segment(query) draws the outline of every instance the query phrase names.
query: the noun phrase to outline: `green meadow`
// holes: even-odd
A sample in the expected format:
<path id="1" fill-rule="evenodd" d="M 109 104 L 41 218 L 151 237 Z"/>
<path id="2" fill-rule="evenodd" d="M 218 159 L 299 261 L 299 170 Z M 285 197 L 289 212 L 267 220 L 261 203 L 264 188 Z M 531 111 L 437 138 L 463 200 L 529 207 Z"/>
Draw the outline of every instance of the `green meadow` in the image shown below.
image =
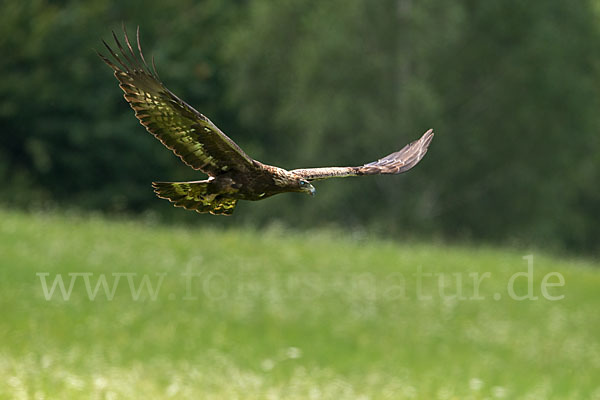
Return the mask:
<path id="1" fill-rule="evenodd" d="M 266 230 L 175 227 L 146 222 L 60 214 L 28 214 L 0 210 L 0 399 L 115 399 L 148 398 L 235 399 L 600 399 L 600 264 L 536 251 L 381 240 L 358 232 L 315 231 L 302 234 L 275 227 Z"/>

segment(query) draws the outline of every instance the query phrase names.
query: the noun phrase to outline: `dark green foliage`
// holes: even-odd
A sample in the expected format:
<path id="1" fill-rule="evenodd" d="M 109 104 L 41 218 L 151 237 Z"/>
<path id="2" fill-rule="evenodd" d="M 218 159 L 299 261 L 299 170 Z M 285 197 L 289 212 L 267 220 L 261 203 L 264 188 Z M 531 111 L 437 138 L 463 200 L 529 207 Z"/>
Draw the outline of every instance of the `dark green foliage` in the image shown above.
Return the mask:
<path id="1" fill-rule="evenodd" d="M 266 0 L 253 3 L 251 18 L 228 53 L 238 75 L 233 75 L 237 105 L 257 131 L 268 118 L 271 131 L 262 135 L 287 166 L 355 163 L 372 159 L 432 126 L 438 133 L 424 163 L 408 175 L 353 182 L 325 183 L 319 188 L 326 198 L 314 203 L 302 203 L 301 220 L 330 220 L 361 224 L 374 223 L 390 233 L 440 231 L 450 237 L 462 236 L 495 240 L 515 240 L 598 250 L 598 229 L 593 221 L 599 207 L 598 122 L 599 96 L 597 18 L 585 1 L 573 6 L 559 1 L 525 3 L 516 1 L 491 2 L 385 1 L 375 7 L 368 1 L 293 2 L 303 12 L 296 18 L 289 6 L 271 7 Z M 272 36 L 285 43 L 266 53 L 262 47 L 251 47 L 252 41 L 266 42 Z M 248 101 L 252 92 L 261 93 L 254 101 Z"/>
<path id="2" fill-rule="evenodd" d="M 191 1 L 175 6 L 162 2 L 131 2 L 118 6 L 109 1 L 67 2 L 60 7 L 44 2 L 25 2 L 7 1 L 0 6 L 0 25 L 3 29 L 0 49 L 4 56 L 0 62 L 3 79 L 0 85 L 0 124 L 2 132 L 3 195 L 8 202 L 40 201 L 46 199 L 60 203 L 107 210 L 143 210 L 154 202 L 150 184 L 152 180 L 184 177 L 190 173 L 151 136 L 146 134 L 128 108 L 110 71 L 95 54 L 94 49 L 103 50 L 101 38 L 109 39 L 111 29 L 119 31 L 124 21 L 133 32 L 137 23 L 142 26 L 142 40 L 156 57 L 160 71 L 168 71 L 168 80 L 172 89 L 210 115 L 220 115 L 219 101 L 222 88 L 215 64 L 215 51 L 218 47 L 210 34 L 200 35 L 202 25 L 208 33 L 227 19 L 218 1 L 197 3 Z"/>
<path id="3" fill-rule="evenodd" d="M 160 75 L 170 89 L 208 116 L 254 158 L 287 168 L 335 165 L 358 165 L 388 154 L 433 127 L 437 134 L 426 160 L 407 175 L 322 182 L 314 199 L 291 195 L 239 206 L 234 217 L 223 223 L 263 223 L 281 220 L 296 226 L 328 225 L 368 226 L 379 231 L 399 235 L 404 233 L 556 245 L 576 250 L 598 251 L 600 201 L 599 46 L 598 18 L 591 0 L 573 3 L 555 0 L 541 2 L 489 1 L 329 0 L 250 1 L 214 0 L 176 2 L 136 1 L 122 4 L 104 0 L 55 2 L 6 0 L 0 4 L 0 130 L 0 171 L 3 181 L 0 191 L 3 202 L 24 205 L 41 202 L 112 211 L 140 211 L 152 209 L 195 222 L 216 220 L 186 213 L 152 197 L 150 181 L 198 178 L 140 127 L 125 103 L 110 71 L 97 57 L 92 49 L 102 50 L 100 41 L 125 22 L 131 34 L 139 23 L 146 56 L 155 55 Z"/>

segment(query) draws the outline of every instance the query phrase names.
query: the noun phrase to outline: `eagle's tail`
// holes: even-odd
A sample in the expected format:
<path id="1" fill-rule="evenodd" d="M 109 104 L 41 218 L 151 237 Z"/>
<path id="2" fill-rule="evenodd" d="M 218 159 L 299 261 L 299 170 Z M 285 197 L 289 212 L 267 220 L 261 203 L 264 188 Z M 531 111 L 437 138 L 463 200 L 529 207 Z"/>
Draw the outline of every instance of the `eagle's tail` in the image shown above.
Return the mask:
<path id="1" fill-rule="evenodd" d="M 200 213 L 205 213 L 209 212 L 216 215 L 231 215 L 237 203 L 237 199 L 226 197 L 218 193 L 212 193 L 211 188 L 211 183 L 208 179 L 201 181 L 179 182 L 153 182 L 152 186 L 158 197 L 169 200 L 177 207 L 182 207 L 189 210 L 194 210 Z"/>

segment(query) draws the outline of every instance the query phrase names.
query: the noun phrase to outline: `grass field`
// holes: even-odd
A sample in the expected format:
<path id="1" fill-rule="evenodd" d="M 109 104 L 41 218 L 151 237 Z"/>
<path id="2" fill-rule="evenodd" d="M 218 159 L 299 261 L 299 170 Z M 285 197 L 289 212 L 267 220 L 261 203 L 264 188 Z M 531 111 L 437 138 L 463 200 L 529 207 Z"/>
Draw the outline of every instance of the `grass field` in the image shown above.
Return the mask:
<path id="1" fill-rule="evenodd" d="M 118 399 L 141 398 L 247 399 L 600 399 L 600 264 L 552 257 L 533 251 L 531 299 L 517 300 L 512 297 L 527 295 L 529 286 L 526 273 L 531 259 L 520 251 L 381 241 L 360 235 L 331 232 L 294 233 L 273 229 L 263 232 L 248 230 L 184 229 L 131 221 L 109 221 L 101 218 L 0 212 L 0 399 Z"/>

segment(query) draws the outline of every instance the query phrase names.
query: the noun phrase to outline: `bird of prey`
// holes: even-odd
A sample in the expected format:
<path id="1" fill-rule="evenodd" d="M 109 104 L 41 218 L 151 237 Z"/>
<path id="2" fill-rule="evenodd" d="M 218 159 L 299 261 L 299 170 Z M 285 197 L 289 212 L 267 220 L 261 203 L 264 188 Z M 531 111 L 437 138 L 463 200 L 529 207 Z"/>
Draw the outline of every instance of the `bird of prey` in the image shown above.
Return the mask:
<path id="1" fill-rule="evenodd" d="M 433 137 L 433 130 L 429 130 L 419 139 L 407 145 L 400 150 L 378 160 L 361 166 L 344 167 L 307 168 L 288 170 L 264 164 L 248 156 L 241 148 L 206 117 L 175 95 L 160 81 L 153 58 L 151 70 L 142 54 L 138 26 L 137 33 L 137 49 L 134 51 L 124 27 L 124 47 L 113 31 L 113 38 L 119 51 L 115 51 L 103 40 L 111 58 L 98 53 L 102 60 L 112 68 L 127 101 L 135 112 L 136 117 L 146 129 L 179 157 L 185 164 L 208 175 L 208 179 L 184 182 L 153 182 L 153 188 L 158 197 L 168 199 L 177 207 L 218 215 L 232 215 L 238 200 L 260 200 L 283 192 L 296 192 L 314 195 L 315 189 L 310 182 L 322 179 L 337 177 L 403 173 L 415 166 L 424 156 Z"/>

